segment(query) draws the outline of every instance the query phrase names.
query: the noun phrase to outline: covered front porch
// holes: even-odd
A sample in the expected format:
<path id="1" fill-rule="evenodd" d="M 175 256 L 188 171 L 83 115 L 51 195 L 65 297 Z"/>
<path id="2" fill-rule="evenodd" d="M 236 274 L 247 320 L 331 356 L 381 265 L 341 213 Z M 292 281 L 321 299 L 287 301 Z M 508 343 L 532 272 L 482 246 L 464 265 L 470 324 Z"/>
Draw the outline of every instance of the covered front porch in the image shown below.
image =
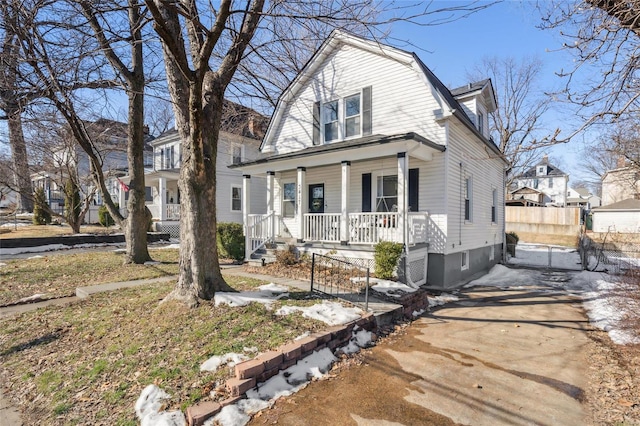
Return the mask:
<path id="1" fill-rule="evenodd" d="M 389 137 L 372 137 L 352 142 L 344 142 L 311 148 L 295 153 L 280 155 L 240 166 L 243 170 L 259 176 L 266 175 L 267 187 L 267 214 L 250 214 L 252 197 L 250 189 L 251 174 L 244 174 L 242 195 L 247 260 L 269 241 L 284 240 L 348 248 L 357 246 L 362 248 L 371 247 L 381 241 L 399 242 L 407 247 L 428 244 L 428 211 L 418 206 L 420 167 L 424 171 L 434 154 L 444 152 L 444 147 L 430 142 L 414 133 Z"/>

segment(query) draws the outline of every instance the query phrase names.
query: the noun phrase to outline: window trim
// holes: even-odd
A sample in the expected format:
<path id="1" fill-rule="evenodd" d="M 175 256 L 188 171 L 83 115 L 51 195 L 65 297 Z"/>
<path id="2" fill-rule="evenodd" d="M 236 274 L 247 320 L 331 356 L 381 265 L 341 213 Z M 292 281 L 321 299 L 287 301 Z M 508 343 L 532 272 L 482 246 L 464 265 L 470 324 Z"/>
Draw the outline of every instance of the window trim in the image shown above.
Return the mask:
<path id="1" fill-rule="evenodd" d="M 296 196 L 295 198 L 297 188 L 296 187 L 296 182 L 282 182 L 281 208 L 281 213 L 283 218 L 292 218 L 296 216 Z M 285 185 L 293 185 L 294 189 L 294 199 L 289 199 L 285 198 Z M 293 215 L 285 215 L 285 202 L 291 202 L 293 206 Z"/>
<path id="2" fill-rule="evenodd" d="M 461 254 L 461 271 L 464 271 L 469 269 L 469 250 L 464 250 L 460 252 Z"/>
<path id="3" fill-rule="evenodd" d="M 241 144 L 235 143 L 231 143 L 230 155 L 231 159 L 231 164 L 233 165 L 240 164 L 244 159 L 244 146 Z M 235 157 L 235 152 L 236 148 L 240 150 L 240 154 L 239 161 L 237 162 L 235 161 L 236 155 Z"/>
<path id="4" fill-rule="evenodd" d="M 236 185 L 232 184 L 231 186 L 230 197 L 230 211 L 235 213 L 240 212 L 242 212 L 242 186 L 240 185 Z M 238 197 L 239 203 L 239 209 L 234 209 L 233 203 L 234 199 L 233 195 L 234 189 L 238 189 L 239 199 Z"/>
<path id="5" fill-rule="evenodd" d="M 469 176 L 465 176 L 464 181 L 463 193 L 464 197 L 463 199 L 464 205 L 464 214 L 463 218 L 466 223 L 473 223 L 473 184 L 472 177 L 470 174 Z"/>

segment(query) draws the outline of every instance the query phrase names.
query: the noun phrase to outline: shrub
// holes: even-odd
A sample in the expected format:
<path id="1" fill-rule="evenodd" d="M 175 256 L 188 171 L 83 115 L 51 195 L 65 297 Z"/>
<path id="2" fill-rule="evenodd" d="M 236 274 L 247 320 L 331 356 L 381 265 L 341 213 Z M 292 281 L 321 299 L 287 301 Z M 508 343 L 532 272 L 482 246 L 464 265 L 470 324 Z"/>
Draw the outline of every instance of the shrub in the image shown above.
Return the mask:
<path id="1" fill-rule="evenodd" d="M 276 262 L 284 266 L 291 266 L 297 264 L 298 260 L 296 254 L 296 250 L 294 246 L 289 246 L 285 249 L 276 251 L 275 255 L 276 257 Z"/>
<path id="2" fill-rule="evenodd" d="M 238 223 L 223 223 L 217 223 L 217 243 L 219 254 L 224 257 L 233 259 L 236 261 L 241 261 L 244 259 L 245 251 L 245 239 L 243 233 L 243 226 Z"/>
<path id="3" fill-rule="evenodd" d="M 391 279 L 394 273 L 403 250 L 403 245 L 400 243 L 382 241 L 375 245 L 374 262 L 375 260 L 375 276 L 382 279 Z"/>
<path id="4" fill-rule="evenodd" d="M 34 197 L 33 225 L 45 225 L 51 223 L 51 214 L 48 208 L 45 195 L 43 188 L 38 188 L 35 192 Z"/>
<path id="5" fill-rule="evenodd" d="M 105 227 L 114 226 L 115 222 L 109 213 L 106 206 L 103 205 L 99 207 L 98 212 L 98 219 L 100 224 Z M 115 207 L 119 209 L 119 204 L 115 202 Z"/>
<path id="6" fill-rule="evenodd" d="M 65 197 L 65 218 L 69 224 L 74 224 L 78 222 L 81 212 L 81 203 L 79 191 L 78 187 L 72 179 L 68 179 L 66 183 L 64 191 Z"/>

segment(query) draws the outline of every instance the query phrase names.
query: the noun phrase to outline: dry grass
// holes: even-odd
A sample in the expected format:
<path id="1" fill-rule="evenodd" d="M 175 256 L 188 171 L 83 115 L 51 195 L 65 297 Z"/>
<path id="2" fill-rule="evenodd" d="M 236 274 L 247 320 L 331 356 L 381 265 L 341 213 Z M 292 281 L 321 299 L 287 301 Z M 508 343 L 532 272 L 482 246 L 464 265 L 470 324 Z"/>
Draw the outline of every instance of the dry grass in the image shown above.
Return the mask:
<path id="1" fill-rule="evenodd" d="M 517 234 L 521 242 L 543 244 L 556 245 L 575 248 L 578 246 L 579 235 L 571 236 L 564 235 L 544 234 L 530 233 L 522 232 L 518 232 Z"/>
<path id="2" fill-rule="evenodd" d="M 69 226 L 61 225 L 43 225 L 39 226 L 33 225 L 27 225 L 25 226 L 17 226 L 17 228 L 10 226 L 3 226 L 0 235 L 0 239 L 19 238 L 48 237 L 67 235 L 73 235 L 71 228 Z M 119 228 L 115 227 L 106 227 L 91 225 L 81 226 L 81 233 L 94 234 L 108 234 L 121 232 Z"/>
<path id="3" fill-rule="evenodd" d="M 197 401 L 211 399 L 210 393 L 230 375 L 228 368 L 214 373 L 198 371 L 200 364 L 212 356 L 233 352 L 243 352 L 244 348 L 253 347 L 260 351 L 273 349 L 308 331 L 316 331 L 325 327 L 323 323 L 304 318 L 300 315 L 279 316 L 258 303 L 237 309 L 205 302 L 193 310 L 174 302 L 158 304 L 171 289 L 171 284 L 159 284 L 98 295 L 63 308 L 51 307 L 0 321 L 0 383 L 4 384 L 11 401 L 22 409 L 24 424 L 53 425 L 137 425 L 133 406 L 143 388 L 153 382 L 173 396 L 167 405 L 168 409 L 184 408 Z M 248 278 L 226 277 L 229 283 L 237 289 L 248 289 L 262 283 Z M 277 305 L 292 302 L 278 301 Z"/>
<path id="4" fill-rule="evenodd" d="M 6 261 L 4 266 L 0 266 L 0 306 L 16 302 L 22 298 L 38 294 L 44 294 L 43 299 L 67 296 L 75 294 L 76 287 L 113 282 L 125 281 L 174 275 L 178 273 L 178 249 L 156 249 L 150 251 L 152 258 L 162 263 L 150 265 L 123 265 L 123 256 L 113 251 L 55 255 L 46 255 L 37 258 Z"/>

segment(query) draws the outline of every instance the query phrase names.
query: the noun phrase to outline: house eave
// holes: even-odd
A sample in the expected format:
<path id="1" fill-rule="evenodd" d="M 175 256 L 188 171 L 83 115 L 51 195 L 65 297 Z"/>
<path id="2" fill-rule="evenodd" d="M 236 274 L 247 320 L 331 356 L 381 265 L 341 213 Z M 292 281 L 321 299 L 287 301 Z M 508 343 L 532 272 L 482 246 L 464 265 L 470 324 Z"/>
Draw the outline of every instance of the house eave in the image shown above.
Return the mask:
<path id="1" fill-rule="evenodd" d="M 387 136 L 383 135 L 374 135 L 348 141 L 344 141 L 310 147 L 299 151 L 271 156 L 252 161 L 228 166 L 232 169 L 240 169 L 245 173 L 265 173 L 269 171 L 318 166 L 346 161 L 353 161 L 392 155 L 398 152 L 407 152 L 411 155 L 427 160 L 431 158 L 432 152 L 444 152 L 446 147 L 415 133 L 407 133 Z M 374 150 L 364 150 L 368 147 L 378 147 Z"/>

